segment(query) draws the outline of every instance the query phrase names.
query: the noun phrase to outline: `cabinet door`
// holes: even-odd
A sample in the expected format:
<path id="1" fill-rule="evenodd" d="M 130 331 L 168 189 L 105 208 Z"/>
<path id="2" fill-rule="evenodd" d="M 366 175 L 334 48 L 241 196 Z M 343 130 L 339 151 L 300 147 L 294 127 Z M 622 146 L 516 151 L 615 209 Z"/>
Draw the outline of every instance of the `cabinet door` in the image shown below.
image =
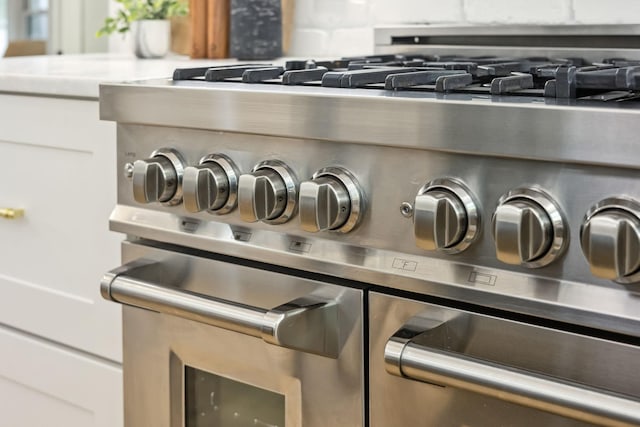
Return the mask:
<path id="1" fill-rule="evenodd" d="M 118 364 L 101 360 L 0 326 L 0 347 L 2 351 L 2 363 L 0 363 L 0 425 L 15 427 L 121 427 L 123 423 L 122 394 L 122 370 Z"/>
<path id="2" fill-rule="evenodd" d="M 26 96 L 0 95 L 0 208 L 24 208 L 24 218 L 10 220 L 0 218 L 0 323 L 116 361 L 121 361 L 121 315 L 118 305 L 103 301 L 99 292 L 99 282 L 103 273 L 119 264 L 119 243 L 121 236 L 108 230 L 108 218 L 116 201 L 115 138 L 115 123 L 98 121 L 98 101 Z"/>

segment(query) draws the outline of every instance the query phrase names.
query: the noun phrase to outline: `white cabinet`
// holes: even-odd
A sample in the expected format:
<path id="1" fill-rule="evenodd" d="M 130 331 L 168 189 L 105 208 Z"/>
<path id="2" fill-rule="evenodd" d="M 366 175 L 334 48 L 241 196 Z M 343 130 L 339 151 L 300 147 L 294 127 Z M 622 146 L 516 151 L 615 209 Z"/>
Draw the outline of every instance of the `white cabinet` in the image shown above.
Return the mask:
<path id="1" fill-rule="evenodd" d="M 99 283 L 103 273 L 119 264 L 119 246 L 122 236 L 108 231 L 108 217 L 116 201 L 115 124 L 99 121 L 98 101 L 90 100 L 0 94 L 0 208 L 23 208 L 25 213 L 23 218 L 11 220 L 0 218 L 0 324 L 9 327 L 0 329 L 0 426 L 118 426 L 122 424 L 121 392 L 121 311 L 119 305 L 104 301 L 99 294 Z"/>
<path id="2" fill-rule="evenodd" d="M 115 427 L 122 426 L 122 371 L 119 365 L 112 362 L 101 361 L 95 358 L 0 326 L 0 347 L 2 351 L 0 367 L 0 425 L 15 427 Z"/>

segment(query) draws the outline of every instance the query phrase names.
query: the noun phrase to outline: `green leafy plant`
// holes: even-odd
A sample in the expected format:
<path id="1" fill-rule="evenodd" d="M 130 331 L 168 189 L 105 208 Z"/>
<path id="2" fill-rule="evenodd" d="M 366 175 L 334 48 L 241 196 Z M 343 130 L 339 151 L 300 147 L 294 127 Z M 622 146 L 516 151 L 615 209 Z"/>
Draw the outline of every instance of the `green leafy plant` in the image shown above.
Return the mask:
<path id="1" fill-rule="evenodd" d="M 102 28 L 97 31 L 96 35 L 101 36 L 116 33 L 124 34 L 130 30 L 132 22 L 140 20 L 161 20 L 176 16 L 185 16 L 188 12 L 188 6 L 186 2 L 178 0 L 115 0 L 121 5 L 115 17 L 107 17 Z"/>

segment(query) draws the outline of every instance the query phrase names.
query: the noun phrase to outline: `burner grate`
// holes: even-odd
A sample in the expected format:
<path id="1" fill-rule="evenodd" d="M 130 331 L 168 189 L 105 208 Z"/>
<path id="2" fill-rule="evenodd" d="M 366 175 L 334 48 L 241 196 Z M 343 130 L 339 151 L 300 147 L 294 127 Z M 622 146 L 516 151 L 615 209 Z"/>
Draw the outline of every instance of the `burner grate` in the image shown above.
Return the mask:
<path id="1" fill-rule="evenodd" d="M 590 63 L 580 58 L 554 58 L 538 57 L 522 58 L 489 56 L 469 57 L 465 56 L 376 55 L 344 58 L 329 61 L 299 60 L 287 61 L 283 67 L 270 64 L 241 64 L 207 67 L 175 69 L 173 81 L 188 80 L 202 80 L 211 82 L 238 81 L 245 83 L 261 83 L 291 85 L 312 85 L 337 88 L 374 88 L 378 89 L 447 92 L 468 92 L 495 95 L 520 95 L 559 98 L 574 98 L 605 101 L 627 99 L 637 99 L 640 92 L 640 61 L 621 58 L 609 58 L 599 62 Z"/>

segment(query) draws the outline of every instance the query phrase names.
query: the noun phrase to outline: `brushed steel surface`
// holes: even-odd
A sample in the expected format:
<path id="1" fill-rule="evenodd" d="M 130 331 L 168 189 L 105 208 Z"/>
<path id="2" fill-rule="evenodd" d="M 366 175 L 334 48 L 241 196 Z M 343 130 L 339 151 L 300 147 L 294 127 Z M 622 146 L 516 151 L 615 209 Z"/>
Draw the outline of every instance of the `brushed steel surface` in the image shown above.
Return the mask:
<path id="1" fill-rule="evenodd" d="M 626 103 L 579 103 L 523 97 L 452 94 L 445 95 L 422 92 L 265 85 L 245 85 L 233 83 L 173 82 L 166 80 L 155 80 L 140 84 L 100 85 L 100 118 L 119 122 L 166 126 L 323 140 L 331 142 L 365 144 L 524 159 L 548 160 L 575 164 L 614 165 L 637 169 L 640 161 L 636 135 L 640 134 L 640 109 L 625 108 Z"/>
<path id="2" fill-rule="evenodd" d="M 580 57 L 593 62 L 601 62 L 606 58 L 640 59 L 640 27 L 636 24 L 570 25 L 496 25 L 437 24 L 433 25 L 395 25 L 378 27 L 374 29 L 375 54 L 408 54 L 413 53 L 469 56 L 534 57 L 564 58 L 569 57 Z"/>
<path id="3" fill-rule="evenodd" d="M 502 425 L 533 426 L 579 426 L 590 425 L 631 426 L 640 422 L 640 375 L 637 364 L 640 348 L 632 345 L 512 321 L 371 292 L 369 296 L 370 306 L 370 418 L 372 427 L 395 425 L 448 426 L 472 425 L 480 427 Z"/>
<path id="4" fill-rule="evenodd" d="M 414 24 L 412 25 L 393 25 L 377 26 L 374 30 L 376 44 L 389 44 L 391 36 L 420 35 L 443 35 L 466 36 L 493 35 L 509 36 L 522 35 L 543 36 L 552 35 L 558 37 L 572 35 L 603 36 L 610 35 L 635 36 L 640 35 L 640 25 L 634 24 L 605 24 L 595 25 L 573 24 L 551 25 L 510 25 L 506 24 L 494 25 L 462 24 Z"/>
<path id="5" fill-rule="evenodd" d="M 599 202 L 589 209 L 580 230 L 581 246 L 593 274 L 597 276 L 623 283 L 632 283 L 640 281 L 640 203 L 635 200 L 623 198 L 609 198 Z"/>
<path id="6" fill-rule="evenodd" d="M 173 287 L 144 280 L 144 273 L 154 269 L 162 271 L 167 268 L 160 263 L 150 263 L 140 266 L 140 260 L 136 260 L 105 274 L 101 284 L 102 294 L 112 301 L 131 306 L 168 314 L 260 338 L 271 344 L 330 357 L 336 358 L 340 352 L 338 337 L 340 325 L 336 321 L 336 301 L 328 300 L 311 294 L 288 302 L 272 309 L 267 309 L 183 290 Z M 143 278 L 137 277 L 142 269 Z"/>
<path id="7" fill-rule="evenodd" d="M 611 427 L 632 426 L 640 424 L 640 401 L 613 395 L 605 391 L 596 391 L 578 383 L 561 382 L 554 378 L 510 366 L 505 366 L 489 361 L 485 361 L 447 350 L 442 348 L 442 342 L 433 342 L 433 336 L 442 337 L 434 328 L 451 328 L 444 322 L 435 327 L 431 325 L 425 326 L 424 331 L 415 337 L 416 341 L 424 338 L 429 344 L 417 344 L 414 339 L 406 340 L 406 330 L 402 328 L 386 343 L 384 354 L 387 372 L 400 377 L 447 387 L 453 387 L 558 415 Z M 531 335 L 523 332 L 523 336 Z"/>
<path id="8" fill-rule="evenodd" d="M 119 125 L 118 168 L 160 147 L 190 141 L 181 148 L 187 164 L 197 164 L 204 155 L 213 152 L 223 153 L 235 162 L 240 171 L 247 171 L 264 159 L 278 158 L 286 162 L 303 181 L 327 165 L 337 165 L 351 171 L 367 196 L 367 210 L 358 227 L 349 233 L 309 233 L 302 230 L 297 214 L 286 224 L 245 223 L 236 210 L 227 215 L 213 216 L 203 212 L 192 215 L 183 206 L 141 205 L 134 201 L 127 179 L 119 175 L 118 206 L 110 219 L 113 230 L 152 239 L 353 279 L 420 293 L 431 294 L 636 335 L 640 335 L 640 301 L 633 296 L 637 288 L 594 277 L 583 255 L 578 238 L 568 239 L 563 256 L 550 265 L 535 270 L 535 277 L 527 267 L 507 265 L 496 260 L 490 220 L 479 224 L 476 241 L 466 250 L 454 256 L 416 248 L 412 221 L 399 211 L 403 203 L 412 202 L 423 184 L 444 176 L 455 177 L 465 184 L 478 200 L 478 215 L 486 217 L 494 211 L 500 197 L 515 187 L 535 184 L 546 189 L 563 209 L 570 234 L 578 236 L 585 212 L 596 202 L 616 194 L 640 199 L 636 170 L 575 163 L 539 161 L 529 159 L 448 153 L 432 150 L 278 137 L 238 133 L 133 125 Z"/>
<path id="9" fill-rule="evenodd" d="M 125 424 L 131 426 L 177 427 L 184 424 L 184 369 L 189 366 L 260 388 L 285 395 L 285 424 L 292 427 L 338 425 L 363 426 L 364 392 L 362 310 L 362 291 L 226 263 L 197 256 L 181 254 L 125 242 L 123 246 L 123 263 L 141 259 L 160 264 L 165 268 L 150 268 L 145 273 L 148 279 L 178 286 L 180 290 L 210 295 L 226 300 L 258 307 L 281 307 L 270 314 L 270 320 L 279 319 L 290 307 L 285 304 L 314 293 L 336 301 L 336 323 L 341 351 L 337 359 L 305 353 L 265 343 L 262 339 L 170 315 L 128 306 L 124 306 L 124 360 Z M 288 327 L 298 327 L 291 322 Z"/>

